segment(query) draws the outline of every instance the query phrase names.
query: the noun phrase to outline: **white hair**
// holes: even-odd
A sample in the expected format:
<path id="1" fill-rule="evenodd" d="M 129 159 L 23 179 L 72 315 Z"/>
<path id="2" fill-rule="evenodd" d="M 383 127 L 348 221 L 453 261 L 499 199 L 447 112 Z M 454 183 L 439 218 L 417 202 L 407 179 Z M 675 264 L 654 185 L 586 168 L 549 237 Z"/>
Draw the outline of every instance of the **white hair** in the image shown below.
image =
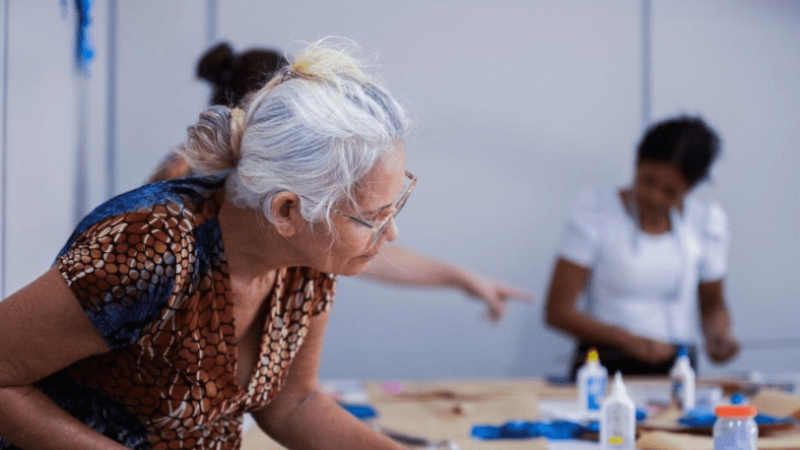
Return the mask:
<path id="1" fill-rule="evenodd" d="M 294 63 L 280 71 L 270 82 L 251 97 L 245 113 L 238 109 L 231 110 L 223 106 L 214 106 L 201 113 L 198 123 L 189 128 L 189 137 L 183 148 L 183 153 L 193 170 L 203 173 L 234 169 L 228 179 L 227 187 L 231 201 L 238 205 L 262 210 L 268 220 L 273 221 L 271 202 L 278 193 L 289 191 L 299 196 L 301 214 L 311 223 L 323 220 L 330 227 L 330 210 L 342 197 L 352 201 L 356 185 L 379 159 L 399 149 L 398 144 L 405 139 L 409 125 L 404 110 L 390 94 L 362 71 L 364 65 L 353 56 L 354 44 L 350 41 L 332 38 L 325 38 L 310 45 L 300 53 Z"/>

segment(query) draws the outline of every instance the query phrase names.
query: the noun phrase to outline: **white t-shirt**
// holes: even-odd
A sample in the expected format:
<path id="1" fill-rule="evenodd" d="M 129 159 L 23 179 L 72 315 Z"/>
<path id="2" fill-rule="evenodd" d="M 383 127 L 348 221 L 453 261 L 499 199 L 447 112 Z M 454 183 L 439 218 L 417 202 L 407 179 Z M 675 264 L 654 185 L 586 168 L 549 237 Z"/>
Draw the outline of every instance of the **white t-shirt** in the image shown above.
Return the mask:
<path id="1" fill-rule="evenodd" d="M 592 271 L 587 289 L 588 312 L 600 321 L 624 328 L 637 335 L 674 343 L 689 343 L 694 342 L 698 310 L 697 291 L 699 283 L 718 280 L 726 276 L 729 237 L 726 214 L 716 202 L 689 196 L 685 199 L 683 213 L 675 211 L 671 215 L 672 231 L 658 235 L 644 233 L 635 223 L 623 204 L 618 189 L 589 191 L 580 196 L 574 205 L 566 235 L 559 252 L 561 257 Z"/>

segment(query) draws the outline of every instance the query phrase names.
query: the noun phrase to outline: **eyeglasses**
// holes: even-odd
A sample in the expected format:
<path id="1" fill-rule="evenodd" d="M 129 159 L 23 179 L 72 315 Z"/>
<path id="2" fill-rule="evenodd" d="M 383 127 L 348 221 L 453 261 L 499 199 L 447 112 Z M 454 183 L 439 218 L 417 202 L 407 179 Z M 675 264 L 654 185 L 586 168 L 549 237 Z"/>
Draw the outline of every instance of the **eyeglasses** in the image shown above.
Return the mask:
<path id="1" fill-rule="evenodd" d="M 406 170 L 405 175 L 407 179 L 405 188 L 393 205 L 386 210 L 385 216 L 378 219 L 377 223 L 373 223 L 365 219 L 344 213 L 335 208 L 332 208 L 333 211 L 371 230 L 373 234 L 370 246 L 374 245 L 383 234 L 386 228 L 396 217 L 405 205 L 410 194 L 417 182 L 417 177 Z"/>

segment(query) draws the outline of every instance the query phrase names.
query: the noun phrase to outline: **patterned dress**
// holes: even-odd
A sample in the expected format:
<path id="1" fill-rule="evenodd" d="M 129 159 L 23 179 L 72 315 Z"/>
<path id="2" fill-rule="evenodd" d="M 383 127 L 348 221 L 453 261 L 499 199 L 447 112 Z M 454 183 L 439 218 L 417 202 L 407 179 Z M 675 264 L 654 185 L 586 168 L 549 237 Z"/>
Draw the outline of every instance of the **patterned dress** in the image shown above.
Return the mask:
<path id="1" fill-rule="evenodd" d="M 243 414 L 267 405 L 281 389 L 294 356 L 305 338 L 310 317 L 330 308 L 335 290 L 335 276 L 306 268 L 280 269 L 269 297 L 269 311 L 262 337 L 259 358 L 248 386 L 242 386 L 235 376 L 237 355 L 231 286 L 217 215 L 217 198 L 225 181 L 225 175 L 179 179 L 148 185 L 117 197 L 96 209 L 80 224 L 58 256 L 55 264 L 88 316 L 112 351 L 82 360 L 40 382 L 39 387 L 60 406 L 101 433 L 133 449 L 237 449 L 240 445 Z M 16 448 L 1 438 L 0 448 Z"/>

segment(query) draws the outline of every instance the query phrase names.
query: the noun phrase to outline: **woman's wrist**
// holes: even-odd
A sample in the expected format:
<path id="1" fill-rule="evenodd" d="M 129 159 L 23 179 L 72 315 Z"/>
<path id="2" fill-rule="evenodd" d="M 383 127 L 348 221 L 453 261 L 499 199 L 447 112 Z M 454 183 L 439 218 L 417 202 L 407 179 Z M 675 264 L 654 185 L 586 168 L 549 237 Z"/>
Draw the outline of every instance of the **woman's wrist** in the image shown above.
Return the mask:
<path id="1" fill-rule="evenodd" d="M 640 337 L 633 334 L 622 328 L 614 327 L 612 332 L 610 335 L 610 339 L 613 346 L 626 351 L 628 350 L 640 341 Z"/>
<path id="2" fill-rule="evenodd" d="M 470 272 L 465 269 L 455 265 L 447 264 L 444 268 L 441 276 L 442 284 L 446 287 L 456 288 L 469 293 L 470 291 L 470 283 L 469 282 L 472 276 Z"/>

